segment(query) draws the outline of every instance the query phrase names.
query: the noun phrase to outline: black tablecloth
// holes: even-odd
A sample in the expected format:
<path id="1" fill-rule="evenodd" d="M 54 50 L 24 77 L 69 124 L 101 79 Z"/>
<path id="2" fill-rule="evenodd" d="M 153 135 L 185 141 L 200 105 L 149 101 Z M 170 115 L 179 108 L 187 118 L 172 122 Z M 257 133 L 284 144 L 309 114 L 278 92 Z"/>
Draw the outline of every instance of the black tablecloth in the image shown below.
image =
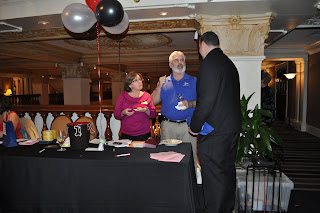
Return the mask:
<path id="1" fill-rule="evenodd" d="M 136 213 L 180 213 L 194 212 L 198 205 L 197 188 L 191 146 L 188 142 L 174 147 L 159 146 L 154 149 L 142 148 L 116 148 L 106 147 L 104 152 L 90 152 L 70 150 L 63 152 L 58 152 L 54 149 L 47 149 L 43 152 L 39 153 L 45 145 L 36 144 L 31 146 L 20 146 L 12 148 L 6 148 L 0 144 L 0 212 L 30 212 L 85 213 L 92 213 L 96 212 L 111 213 L 131 212 Z M 150 154 L 162 151 L 175 151 L 186 155 L 180 163 L 159 162 L 150 158 Z M 115 154 L 132 153 L 126 157 L 115 157 Z"/>

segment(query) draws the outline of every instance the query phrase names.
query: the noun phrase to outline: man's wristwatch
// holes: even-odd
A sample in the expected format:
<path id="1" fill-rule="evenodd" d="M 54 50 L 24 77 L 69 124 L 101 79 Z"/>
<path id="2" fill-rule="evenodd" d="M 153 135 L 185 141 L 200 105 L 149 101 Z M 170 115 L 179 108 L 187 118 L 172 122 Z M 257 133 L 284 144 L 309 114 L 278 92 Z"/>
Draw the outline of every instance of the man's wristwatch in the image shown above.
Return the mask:
<path id="1" fill-rule="evenodd" d="M 191 108 L 194 108 L 194 104 L 192 100 L 191 103 Z"/>

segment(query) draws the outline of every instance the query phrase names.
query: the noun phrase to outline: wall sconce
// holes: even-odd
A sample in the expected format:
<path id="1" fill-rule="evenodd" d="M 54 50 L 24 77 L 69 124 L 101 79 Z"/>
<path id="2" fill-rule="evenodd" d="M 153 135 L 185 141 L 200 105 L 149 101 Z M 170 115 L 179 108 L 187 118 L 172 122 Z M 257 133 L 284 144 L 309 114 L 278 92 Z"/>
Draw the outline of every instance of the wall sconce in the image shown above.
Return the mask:
<path id="1" fill-rule="evenodd" d="M 288 74 L 283 74 L 285 75 L 288 80 L 289 78 L 289 80 L 294 78 L 296 75 L 296 73 L 286 73 Z"/>
<path id="2" fill-rule="evenodd" d="M 11 89 L 7 89 L 6 93 L 3 94 L 6 96 L 11 96 L 12 94 L 12 90 Z"/>

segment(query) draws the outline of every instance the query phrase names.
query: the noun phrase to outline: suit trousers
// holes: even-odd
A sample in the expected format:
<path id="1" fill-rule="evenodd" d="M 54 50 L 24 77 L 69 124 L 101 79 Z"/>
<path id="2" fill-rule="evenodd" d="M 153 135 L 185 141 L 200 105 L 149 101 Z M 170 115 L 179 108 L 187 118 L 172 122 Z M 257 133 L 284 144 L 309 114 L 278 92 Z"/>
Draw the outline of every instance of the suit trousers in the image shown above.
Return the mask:
<path id="1" fill-rule="evenodd" d="M 204 194 L 205 206 L 208 213 L 231 213 L 234 208 L 236 188 L 236 181 L 235 160 L 236 156 L 239 133 L 230 133 L 232 134 L 216 135 L 199 135 L 198 140 L 198 155 L 201 167 Z"/>

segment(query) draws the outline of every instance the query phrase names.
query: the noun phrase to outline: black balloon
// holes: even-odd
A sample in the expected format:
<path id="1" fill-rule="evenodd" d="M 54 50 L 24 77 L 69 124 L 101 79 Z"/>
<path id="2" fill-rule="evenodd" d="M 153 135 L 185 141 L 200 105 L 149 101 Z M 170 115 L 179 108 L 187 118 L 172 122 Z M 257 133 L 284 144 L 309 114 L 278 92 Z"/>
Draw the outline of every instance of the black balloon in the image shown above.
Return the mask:
<path id="1" fill-rule="evenodd" d="M 122 21 L 124 15 L 124 11 L 122 6 L 121 3 L 116 0 L 103 0 L 99 2 L 96 8 L 95 15 L 98 22 L 103 25 L 108 27 L 112 27 L 118 24 Z"/>

